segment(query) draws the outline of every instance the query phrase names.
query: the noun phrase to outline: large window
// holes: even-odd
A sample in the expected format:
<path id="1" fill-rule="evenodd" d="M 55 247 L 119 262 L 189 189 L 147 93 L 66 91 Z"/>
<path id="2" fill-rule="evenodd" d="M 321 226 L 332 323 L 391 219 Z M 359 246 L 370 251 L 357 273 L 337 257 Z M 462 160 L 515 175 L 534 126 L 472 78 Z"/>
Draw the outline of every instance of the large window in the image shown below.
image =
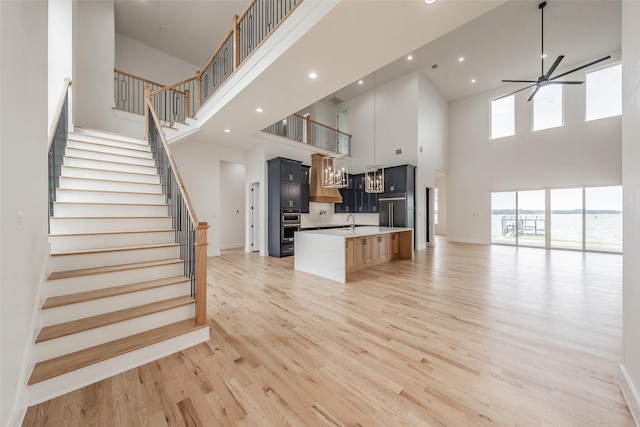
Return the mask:
<path id="1" fill-rule="evenodd" d="M 622 112 L 622 64 L 613 66 L 586 74 L 586 119 L 587 121 L 620 115 Z"/>
<path id="2" fill-rule="evenodd" d="M 615 187 L 600 187 L 586 188 L 585 193 L 585 249 L 590 250 L 601 251 L 622 252 L 622 187 L 617 186 Z"/>
<path id="3" fill-rule="evenodd" d="M 491 242 L 501 244 L 609 252 L 622 252 L 622 186 L 613 187 L 589 187 L 524 191 L 491 192 Z"/>
<path id="4" fill-rule="evenodd" d="M 515 135 L 515 107 L 514 96 L 512 95 L 499 99 L 493 100 L 491 103 L 491 139 L 500 138 Z"/>
<path id="5" fill-rule="evenodd" d="M 491 212 L 492 224 L 491 229 L 492 243 L 509 244 L 515 245 L 517 233 L 516 220 L 516 191 L 509 192 L 495 192 L 491 193 Z"/>
<path id="6" fill-rule="evenodd" d="M 582 238 L 583 232 L 583 188 L 571 188 L 569 189 L 554 189 L 550 190 L 550 215 L 551 225 L 550 229 L 551 235 L 551 248 L 557 248 L 572 249 L 583 250 Z"/>
<path id="7" fill-rule="evenodd" d="M 563 92 L 562 85 L 555 85 L 551 84 L 541 88 L 533 99 L 533 130 L 537 131 L 562 126 L 563 124 Z"/>

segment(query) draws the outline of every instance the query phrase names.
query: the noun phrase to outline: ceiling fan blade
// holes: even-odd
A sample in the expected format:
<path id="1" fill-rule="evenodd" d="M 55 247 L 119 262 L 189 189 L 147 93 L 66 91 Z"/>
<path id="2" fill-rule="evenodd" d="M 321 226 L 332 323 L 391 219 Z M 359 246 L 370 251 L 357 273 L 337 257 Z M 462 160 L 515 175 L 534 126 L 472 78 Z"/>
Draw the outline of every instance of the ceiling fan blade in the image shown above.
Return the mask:
<path id="1" fill-rule="evenodd" d="M 607 56 L 599 59 L 571 70 L 554 77 L 548 80 L 555 80 L 559 78 L 590 66 L 598 63 L 605 60 L 610 59 L 610 55 Z"/>
<path id="2" fill-rule="evenodd" d="M 534 86 L 536 86 L 536 84 L 534 84 L 523 88 L 507 94 L 493 99 L 496 100 L 501 99 L 512 95 L 519 92 L 523 91 L 530 88 Z"/>
<path id="3" fill-rule="evenodd" d="M 564 55 L 560 55 L 556 60 L 548 71 L 545 75 L 545 78 L 549 78 L 555 70 L 564 57 Z"/>
<path id="4" fill-rule="evenodd" d="M 546 84 L 571 84 L 575 85 L 584 84 L 584 81 L 550 81 Z"/>
<path id="5" fill-rule="evenodd" d="M 537 80 L 502 80 L 502 82 L 509 83 L 537 83 Z"/>
<path id="6" fill-rule="evenodd" d="M 540 86 L 537 86 L 531 95 L 528 99 L 527 102 L 531 101 L 540 89 Z"/>

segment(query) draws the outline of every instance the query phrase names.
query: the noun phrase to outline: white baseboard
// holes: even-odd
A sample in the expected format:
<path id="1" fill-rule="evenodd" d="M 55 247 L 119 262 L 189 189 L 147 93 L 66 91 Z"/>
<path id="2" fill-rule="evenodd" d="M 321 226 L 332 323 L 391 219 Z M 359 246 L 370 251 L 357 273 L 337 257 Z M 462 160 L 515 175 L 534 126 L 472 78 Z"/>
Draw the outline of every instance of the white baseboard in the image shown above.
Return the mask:
<path id="1" fill-rule="evenodd" d="M 448 242 L 461 243 L 477 244 L 481 244 L 485 245 L 490 243 L 483 240 L 476 239 L 462 238 L 455 237 L 451 236 L 448 236 L 447 240 Z"/>
<path id="2" fill-rule="evenodd" d="M 636 425 L 640 426 L 640 395 L 629 375 L 624 365 L 620 364 L 619 367 L 620 372 L 619 379 L 619 385 L 621 389 L 636 423 Z"/>
<path id="3" fill-rule="evenodd" d="M 233 243 L 221 244 L 220 247 L 221 250 L 230 249 L 232 249 L 245 248 L 245 244 L 244 242 L 240 243 L 241 242 L 237 243 Z"/>

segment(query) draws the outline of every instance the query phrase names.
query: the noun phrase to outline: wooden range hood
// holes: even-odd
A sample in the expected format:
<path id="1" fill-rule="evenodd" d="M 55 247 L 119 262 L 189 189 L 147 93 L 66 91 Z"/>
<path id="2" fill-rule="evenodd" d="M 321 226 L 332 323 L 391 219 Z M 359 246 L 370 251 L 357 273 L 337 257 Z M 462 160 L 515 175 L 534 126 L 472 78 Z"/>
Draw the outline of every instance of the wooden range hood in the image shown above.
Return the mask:
<path id="1" fill-rule="evenodd" d="M 321 202 L 342 203 L 342 196 L 337 188 L 327 188 L 322 186 L 322 172 L 323 168 L 322 161 L 324 155 L 317 153 L 311 155 L 312 161 L 310 184 L 309 191 L 310 193 L 309 202 Z"/>

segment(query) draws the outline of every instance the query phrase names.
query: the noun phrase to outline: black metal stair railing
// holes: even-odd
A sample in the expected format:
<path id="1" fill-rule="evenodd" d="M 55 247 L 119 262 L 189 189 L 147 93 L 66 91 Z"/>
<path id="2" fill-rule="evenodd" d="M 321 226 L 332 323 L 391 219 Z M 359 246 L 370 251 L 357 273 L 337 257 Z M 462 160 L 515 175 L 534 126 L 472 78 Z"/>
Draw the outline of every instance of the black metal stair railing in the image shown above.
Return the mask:
<path id="1" fill-rule="evenodd" d="M 72 82 L 68 78 L 63 89 L 63 95 L 54 116 L 58 119 L 54 121 L 55 127 L 49 131 L 48 171 L 48 183 L 49 217 L 54 216 L 54 204 L 56 200 L 56 192 L 59 187 L 59 181 L 68 138 L 68 89 Z"/>

